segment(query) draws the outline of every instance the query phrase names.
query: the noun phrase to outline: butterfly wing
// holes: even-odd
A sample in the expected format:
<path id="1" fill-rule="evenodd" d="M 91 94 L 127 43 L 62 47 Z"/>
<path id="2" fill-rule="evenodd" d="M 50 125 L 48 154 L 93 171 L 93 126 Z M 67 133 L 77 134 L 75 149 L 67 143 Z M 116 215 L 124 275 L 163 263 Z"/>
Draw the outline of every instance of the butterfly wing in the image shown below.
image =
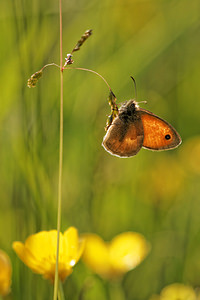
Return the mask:
<path id="1" fill-rule="evenodd" d="M 169 123 L 155 115 L 150 112 L 143 109 L 139 109 L 140 116 L 143 124 L 144 134 L 143 147 L 146 148 L 153 150 L 164 150 L 176 148 L 182 141 L 180 136 L 176 130 Z"/>
<path id="2" fill-rule="evenodd" d="M 102 144 L 106 151 L 107 151 L 113 155 L 114 155 L 121 157 L 127 157 L 134 156 L 141 148 L 143 144 L 143 138 L 144 138 L 142 121 L 139 117 L 133 122 L 128 122 L 126 123 L 118 117 L 116 117 L 114 121 L 110 127 L 109 128 L 105 136 L 104 137 L 103 142 Z"/>

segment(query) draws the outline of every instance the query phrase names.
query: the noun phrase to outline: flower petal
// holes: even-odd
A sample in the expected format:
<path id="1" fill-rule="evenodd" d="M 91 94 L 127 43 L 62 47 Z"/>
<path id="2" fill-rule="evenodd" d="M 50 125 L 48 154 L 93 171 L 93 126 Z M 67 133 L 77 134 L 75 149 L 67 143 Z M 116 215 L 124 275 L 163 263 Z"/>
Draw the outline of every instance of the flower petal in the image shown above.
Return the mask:
<path id="1" fill-rule="evenodd" d="M 38 267 L 39 263 L 38 265 L 37 257 L 36 257 L 27 249 L 23 243 L 16 241 L 15 243 L 14 241 L 12 246 L 15 251 L 20 259 L 30 268 L 35 272 L 41 274 L 43 274 L 44 268 L 42 268 Z"/>
<path id="2" fill-rule="evenodd" d="M 10 291 L 11 280 L 12 270 L 12 269 L 9 257 L 8 256 L 4 251 L 0 250 L 0 295 L 3 296 L 7 295 Z"/>
<path id="3" fill-rule="evenodd" d="M 69 264 L 71 267 L 74 266 L 79 259 L 83 252 L 84 246 L 84 240 L 78 237 L 78 232 L 76 228 L 72 227 L 69 228 L 69 229 L 64 232 L 63 247 L 63 253 L 67 254 L 67 260 Z"/>
<path id="4" fill-rule="evenodd" d="M 110 266 L 108 248 L 107 244 L 97 235 L 93 234 L 84 234 L 83 236 L 85 239 L 85 248 L 83 254 L 83 261 L 95 272 L 105 277 L 109 276 L 110 272 Z"/>
<path id="5" fill-rule="evenodd" d="M 46 258 L 50 258 L 54 260 L 55 262 L 57 243 L 57 232 L 56 230 L 52 230 L 50 231 L 42 231 L 33 235 L 29 236 L 25 242 L 25 248 L 35 254 L 33 255 L 40 259 Z"/>
<path id="6" fill-rule="evenodd" d="M 136 267 L 146 256 L 149 251 L 150 247 L 146 240 L 145 239 L 141 234 L 132 232 L 127 232 L 121 234 L 117 236 L 111 241 L 110 248 L 110 260 L 113 267 L 116 271 L 124 273 Z"/>

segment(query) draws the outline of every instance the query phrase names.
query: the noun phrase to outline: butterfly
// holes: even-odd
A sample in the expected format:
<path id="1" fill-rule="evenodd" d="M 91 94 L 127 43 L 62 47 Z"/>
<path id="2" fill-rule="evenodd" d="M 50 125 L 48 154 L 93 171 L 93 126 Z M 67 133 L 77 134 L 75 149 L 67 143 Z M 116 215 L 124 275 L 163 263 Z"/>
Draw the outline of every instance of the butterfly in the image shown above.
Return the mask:
<path id="1" fill-rule="evenodd" d="M 135 155 L 139 152 L 142 147 L 148 149 L 155 151 L 174 149 L 180 145 L 182 141 L 180 136 L 173 126 L 166 121 L 147 110 L 140 108 L 138 104 L 135 100 L 130 100 L 126 102 L 119 108 L 118 115 L 114 118 L 109 126 L 105 136 L 104 136 L 102 144 L 106 151 L 113 155 L 121 157 L 130 157 Z"/>

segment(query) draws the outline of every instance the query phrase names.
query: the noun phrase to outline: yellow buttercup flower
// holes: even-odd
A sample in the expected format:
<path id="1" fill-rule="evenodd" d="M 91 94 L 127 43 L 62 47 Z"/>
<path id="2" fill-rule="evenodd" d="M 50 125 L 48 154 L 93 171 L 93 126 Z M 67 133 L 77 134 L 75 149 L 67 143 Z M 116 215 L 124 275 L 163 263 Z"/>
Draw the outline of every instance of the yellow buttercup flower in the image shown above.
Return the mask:
<path id="1" fill-rule="evenodd" d="M 193 288 L 190 286 L 179 283 L 176 283 L 169 285 L 162 289 L 162 290 L 159 296 L 154 295 L 154 296 L 149 299 L 151 300 L 178 300 L 197 300 L 197 297 L 195 292 Z"/>
<path id="2" fill-rule="evenodd" d="M 83 260 L 88 267 L 92 269 L 96 273 L 105 278 L 110 279 L 120 277 L 125 273 L 134 268 L 141 263 L 148 253 L 150 248 L 149 244 L 141 234 L 133 232 L 127 232 L 121 234 L 117 236 L 109 243 L 104 242 L 100 237 L 94 234 L 84 234 L 85 240 L 86 240 L 85 247 L 83 254 Z"/>
<path id="3" fill-rule="evenodd" d="M 4 296 L 8 294 L 10 292 L 11 278 L 12 273 L 12 269 L 9 257 L 8 256 L 4 251 L 0 250 L 0 296 Z"/>
<path id="4" fill-rule="evenodd" d="M 178 283 L 174 283 L 165 287 L 161 292 L 160 296 L 160 300 L 178 300 L 176 299 L 183 300 L 196 300 L 196 295 L 192 287 L 182 284 Z"/>
<path id="5" fill-rule="evenodd" d="M 50 231 L 42 231 L 38 233 L 32 235 L 27 238 L 24 244 L 18 241 L 13 243 L 13 248 L 19 257 L 30 269 L 36 273 L 43 275 L 44 279 L 50 279 L 53 283 L 55 275 L 56 256 L 57 240 L 57 230 L 52 230 Z M 77 263 L 81 256 L 84 248 L 84 239 L 78 237 L 78 233 L 76 228 L 71 227 L 63 233 L 65 234 L 60 233 L 59 261 L 58 272 L 59 280 L 64 281 L 67 276 L 69 276 L 72 272 L 72 267 Z"/>

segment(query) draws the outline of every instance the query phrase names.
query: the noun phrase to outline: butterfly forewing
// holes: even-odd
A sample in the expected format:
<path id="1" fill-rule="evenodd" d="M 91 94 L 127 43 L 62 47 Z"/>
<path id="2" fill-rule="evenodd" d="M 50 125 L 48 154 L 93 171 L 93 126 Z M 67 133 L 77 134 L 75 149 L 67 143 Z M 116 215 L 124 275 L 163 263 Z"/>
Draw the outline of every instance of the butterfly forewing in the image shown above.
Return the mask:
<path id="1" fill-rule="evenodd" d="M 181 143 L 181 139 L 179 135 L 175 129 L 167 122 L 155 115 L 143 109 L 139 109 L 140 116 L 143 124 L 144 134 L 143 147 L 146 148 L 153 150 L 164 150 L 171 149 L 176 147 Z"/>

